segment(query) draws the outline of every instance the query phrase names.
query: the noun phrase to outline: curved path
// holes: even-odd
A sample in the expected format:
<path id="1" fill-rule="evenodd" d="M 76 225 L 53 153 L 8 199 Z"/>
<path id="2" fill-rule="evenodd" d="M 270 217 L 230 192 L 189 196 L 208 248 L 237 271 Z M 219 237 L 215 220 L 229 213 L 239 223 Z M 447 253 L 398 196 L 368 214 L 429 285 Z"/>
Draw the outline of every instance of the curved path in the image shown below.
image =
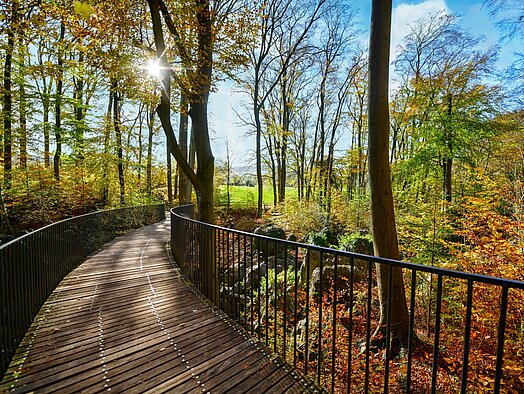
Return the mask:
<path id="1" fill-rule="evenodd" d="M 263 349 L 262 345 L 250 339 L 222 313 L 209 305 L 187 283 L 170 261 L 166 246 L 169 236 L 169 222 L 165 221 L 138 230 L 116 239 L 106 245 L 65 278 L 48 299 L 23 340 L 0 386 L 0 392 L 93 392 L 158 393 L 162 392 L 185 393 L 193 392 L 234 393 L 296 393 L 310 391 L 300 377 Z"/>

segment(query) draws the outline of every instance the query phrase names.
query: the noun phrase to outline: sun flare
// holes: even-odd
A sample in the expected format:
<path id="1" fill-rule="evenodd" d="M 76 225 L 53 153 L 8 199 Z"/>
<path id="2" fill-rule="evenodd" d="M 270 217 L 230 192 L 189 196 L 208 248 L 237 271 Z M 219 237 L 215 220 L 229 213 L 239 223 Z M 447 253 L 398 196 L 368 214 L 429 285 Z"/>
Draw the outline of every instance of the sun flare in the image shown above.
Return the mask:
<path id="1" fill-rule="evenodd" d="M 146 70 L 149 76 L 156 78 L 160 78 L 161 76 L 161 67 L 158 60 L 150 59 L 152 60 L 149 60 L 146 66 Z"/>

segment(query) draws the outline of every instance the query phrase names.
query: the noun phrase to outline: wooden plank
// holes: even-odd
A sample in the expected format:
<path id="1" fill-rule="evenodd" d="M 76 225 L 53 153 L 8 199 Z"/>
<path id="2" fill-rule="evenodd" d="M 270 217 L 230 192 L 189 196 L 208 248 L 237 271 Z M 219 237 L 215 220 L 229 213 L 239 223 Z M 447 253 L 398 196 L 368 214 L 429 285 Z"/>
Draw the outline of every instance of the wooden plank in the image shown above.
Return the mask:
<path id="1" fill-rule="evenodd" d="M 250 348 L 222 361 L 213 367 L 199 374 L 200 379 L 204 382 L 206 382 L 206 389 L 212 391 L 220 384 L 234 377 L 241 371 L 251 368 L 256 363 L 264 356 L 255 347 L 251 346 Z M 194 380 L 190 380 L 176 388 L 179 393 L 188 393 L 195 389 L 201 390 L 201 388 Z"/>
<path id="2" fill-rule="evenodd" d="M 113 385 L 119 381 L 119 375 L 123 374 L 132 369 L 138 365 L 153 362 L 159 365 L 165 365 L 165 363 L 174 357 L 170 350 L 171 342 L 167 342 L 164 351 L 161 350 L 157 353 L 142 351 L 123 357 L 117 359 L 110 364 L 109 375 L 111 379 L 111 385 Z M 191 343 L 195 346 L 198 346 L 201 341 L 215 334 L 224 328 L 220 326 L 218 326 L 213 329 L 208 329 L 207 327 L 203 327 L 195 336 L 189 336 L 185 339 L 177 339 L 177 344 L 181 347 Z M 81 377 L 82 385 L 82 390 L 90 391 L 92 385 L 96 385 L 99 381 L 98 377 L 85 378 Z"/>
<path id="3" fill-rule="evenodd" d="M 71 359 L 75 359 L 79 357 L 88 356 L 94 350 L 99 348 L 97 332 L 89 337 L 85 338 L 81 341 L 76 341 L 74 336 L 67 341 L 51 344 L 44 348 L 40 347 L 31 351 L 31 357 L 25 361 L 26 367 L 34 367 L 40 364 L 48 364 L 56 362 L 65 363 Z M 128 343 L 132 341 L 142 339 L 152 332 L 157 332 L 159 328 L 146 321 L 137 327 L 127 326 L 118 327 L 118 332 L 114 329 L 106 334 L 104 334 L 104 340 L 106 345 L 117 346 Z M 209 314 L 202 314 L 193 321 L 191 327 L 206 327 L 210 324 L 221 321 L 220 319 L 210 320 Z M 164 324 L 166 328 L 177 328 L 179 323 L 184 317 L 182 316 L 179 321 L 166 320 Z M 18 357 L 23 359 L 23 353 Z"/>

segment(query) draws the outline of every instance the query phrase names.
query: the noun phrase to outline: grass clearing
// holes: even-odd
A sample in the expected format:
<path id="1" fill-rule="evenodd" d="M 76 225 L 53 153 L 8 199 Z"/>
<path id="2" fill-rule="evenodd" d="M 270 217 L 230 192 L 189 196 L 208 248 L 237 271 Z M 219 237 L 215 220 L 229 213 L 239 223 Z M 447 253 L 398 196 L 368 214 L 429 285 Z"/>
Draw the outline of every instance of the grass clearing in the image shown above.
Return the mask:
<path id="1" fill-rule="evenodd" d="M 230 186 L 230 192 L 231 206 L 241 208 L 256 208 L 258 195 L 256 186 Z M 224 206 L 227 204 L 227 194 L 226 185 L 220 185 L 215 190 L 215 205 Z M 271 207 L 273 204 L 273 191 L 271 187 L 265 186 L 263 192 L 263 203 L 265 207 Z M 296 188 L 292 187 L 286 187 L 286 199 L 297 199 L 298 192 Z"/>

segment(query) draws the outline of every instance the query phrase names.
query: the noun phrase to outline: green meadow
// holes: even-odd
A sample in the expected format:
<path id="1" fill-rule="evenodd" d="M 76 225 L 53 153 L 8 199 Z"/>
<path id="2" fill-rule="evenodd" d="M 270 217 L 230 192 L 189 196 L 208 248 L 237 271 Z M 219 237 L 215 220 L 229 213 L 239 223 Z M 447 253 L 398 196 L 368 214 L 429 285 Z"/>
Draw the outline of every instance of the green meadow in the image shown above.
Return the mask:
<path id="1" fill-rule="evenodd" d="M 231 186 L 230 188 L 230 195 L 231 207 L 238 208 L 256 208 L 257 202 L 257 186 Z M 215 190 L 215 203 L 219 206 L 225 206 L 227 203 L 227 190 L 226 185 L 220 185 Z M 274 200 L 272 186 L 268 185 L 264 187 L 263 194 L 263 204 L 267 207 L 272 206 Z M 297 189 L 292 187 L 286 187 L 286 199 L 297 199 Z"/>

